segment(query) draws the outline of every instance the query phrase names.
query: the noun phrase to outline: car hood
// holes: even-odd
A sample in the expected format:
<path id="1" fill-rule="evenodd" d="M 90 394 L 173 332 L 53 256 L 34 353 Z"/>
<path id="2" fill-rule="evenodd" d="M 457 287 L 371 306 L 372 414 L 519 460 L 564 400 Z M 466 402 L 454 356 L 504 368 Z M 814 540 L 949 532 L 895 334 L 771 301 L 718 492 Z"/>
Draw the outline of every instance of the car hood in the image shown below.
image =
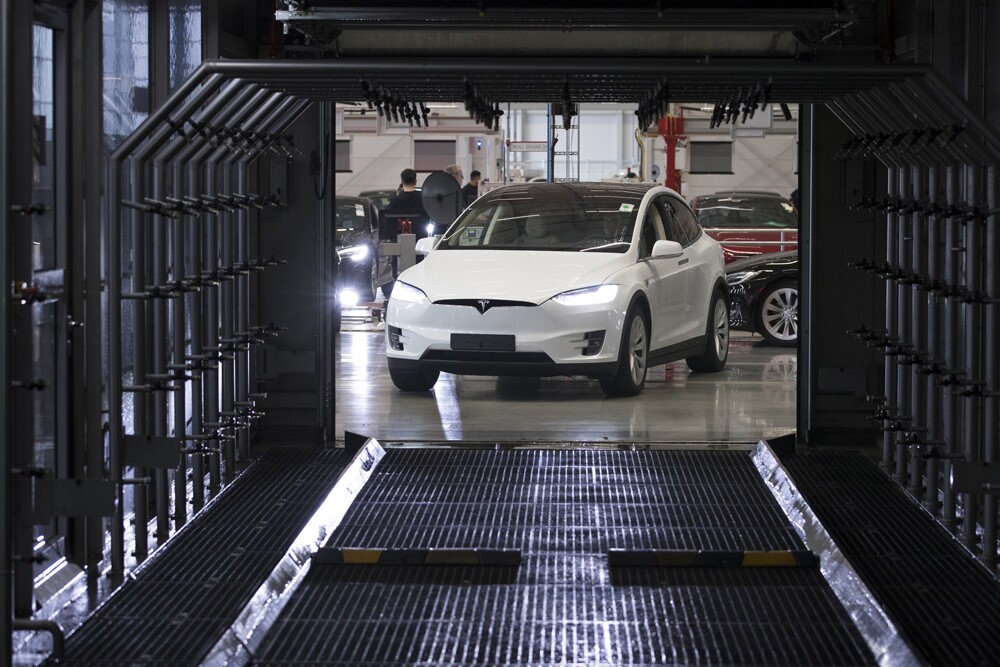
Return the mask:
<path id="1" fill-rule="evenodd" d="M 448 299 L 501 299 L 529 302 L 539 304 L 564 291 L 602 284 L 605 279 L 631 262 L 630 253 L 621 254 L 615 253 L 504 250 L 440 250 L 429 253 L 423 261 L 403 272 L 398 279 L 421 289 L 432 302 Z"/>
<path id="2" fill-rule="evenodd" d="M 336 248 L 358 245 L 364 243 L 368 240 L 368 235 L 362 231 L 353 231 L 338 234 L 335 241 Z"/>

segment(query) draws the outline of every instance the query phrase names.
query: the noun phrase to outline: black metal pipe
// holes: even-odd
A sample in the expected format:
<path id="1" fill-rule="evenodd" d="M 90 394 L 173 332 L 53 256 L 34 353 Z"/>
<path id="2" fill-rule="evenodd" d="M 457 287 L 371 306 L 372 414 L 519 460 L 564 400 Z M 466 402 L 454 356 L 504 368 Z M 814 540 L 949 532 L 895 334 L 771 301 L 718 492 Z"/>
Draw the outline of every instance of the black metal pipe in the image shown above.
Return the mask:
<path id="1" fill-rule="evenodd" d="M 944 348 L 945 368 L 952 372 L 959 368 L 959 299 L 954 290 L 959 284 L 960 251 L 958 237 L 958 222 L 955 215 L 949 215 L 945 222 L 944 265 L 945 282 L 951 288 L 946 296 L 944 306 Z M 961 454 L 961 445 L 956 384 L 950 384 L 944 388 L 945 399 L 943 419 L 947 457 L 943 466 L 943 496 L 941 512 L 942 524 L 950 530 L 954 529 L 956 521 L 956 497 L 951 481 L 952 457 Z M 949 164 L 946 169 L 946 197 L 950 208 L 959 204 L 959 166 Z"/>

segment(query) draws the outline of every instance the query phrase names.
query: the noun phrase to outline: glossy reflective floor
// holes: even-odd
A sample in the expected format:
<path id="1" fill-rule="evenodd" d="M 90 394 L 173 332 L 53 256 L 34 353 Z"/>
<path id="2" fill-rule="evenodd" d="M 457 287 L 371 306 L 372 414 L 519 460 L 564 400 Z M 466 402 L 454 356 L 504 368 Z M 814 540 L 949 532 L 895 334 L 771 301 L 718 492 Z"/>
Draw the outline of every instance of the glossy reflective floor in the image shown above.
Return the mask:
<path id="1" fill-rule="evenodd" d="M 545 441 L 582 442 L 751 443 L 795 431 L 797 357 L 794 349 L 769 347 L 756 335 L 733 331 L 728 364 L 721 373 L 692 375 L 683 361 L 650 369 L 644 391 L 638 397 L 608 399 L 595 381 L 580 377 L 544 378 L 535 382 L 519 379 L 443 374 L 431 392 L 402 393 L 393 386 L 386 367 L 384 335 L 371 322 L 347 318 L 336 342 L 335 438 L 341 439 L 345 430 L 376 438 L 385 443 L 421 441 Z"/>

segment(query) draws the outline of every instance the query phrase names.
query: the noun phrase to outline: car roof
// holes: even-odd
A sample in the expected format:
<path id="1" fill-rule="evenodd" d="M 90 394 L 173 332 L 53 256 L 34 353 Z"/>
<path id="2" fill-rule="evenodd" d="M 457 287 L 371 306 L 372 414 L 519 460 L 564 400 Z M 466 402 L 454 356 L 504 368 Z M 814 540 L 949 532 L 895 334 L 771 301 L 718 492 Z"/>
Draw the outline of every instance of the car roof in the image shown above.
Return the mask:
<path id="1" fill-rule="evenodd" d="M 716 199 L 737 198 L 744 198 L 748 199 L 757 198 L 762 198 L 788 200 L 788 197 L 775 192 L 767 191 L 735 190 L 730 191 L 726 191 L 697 196 L 696 199 L 700 202 Z"/>
<path id="2" fill-rule="evenodd" d="M 366 197 L 357 196 L 341 195 L 335 195 L 335 201 L 345 203 L 354 203 L 358 204 L 367 203 L 371 201 Z"/>
<path id="3" fill-rule="evenodd" d="M 508 195 L 519 190 L 529 191 L 534 194 L 543 194 L 547 192 L 563 192 L 567 190 L 584 194 L 605 193 L 609 195 L 629 193 L 635 196 L 642 196 L 649 190 L 656 187 L 661 187 L 659 183 L 650 183 L 646 182 L 634 183 L 576 182 L 533 182 L 529 183 L 517 183 L 509 184 L 491 191 L 486 194 L 501 193 Z"/>

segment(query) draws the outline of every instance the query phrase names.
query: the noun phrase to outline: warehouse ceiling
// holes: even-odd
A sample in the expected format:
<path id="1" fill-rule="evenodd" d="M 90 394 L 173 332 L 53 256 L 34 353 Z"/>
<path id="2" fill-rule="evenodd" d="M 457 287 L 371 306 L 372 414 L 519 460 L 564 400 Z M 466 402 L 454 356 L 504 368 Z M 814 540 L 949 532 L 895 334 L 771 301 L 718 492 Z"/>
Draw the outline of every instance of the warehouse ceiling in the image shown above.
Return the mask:
<path id="1" fill-rule="evenodd" d="M 830 51 L 871 58 L 880 52 L 874 1 L 849 3 L 826 0 L 762 0 L 754 3 L 715 0 L 658 2 L 649 0 L 624 0 L 616 2 L 585 0 L 569 3 L 542 3 L 520 0 L 493 3 L 482 0 L 453 0 L 449 2 L 289 2 L 281 3 L 275 17 L 289 29 L 305 34 L 312 44 L 329 48 L 337 57 L 380 56 L 447 56 L 465 58 L 467 67 L 474 72 L 479 63 L 496 57 L 581 56 L 622 57 L 714 57 L 812 59 Z"/>
<path id="2" fill-rule="evenodd" d="M 290 35 L 305 35 L 313 50 L 304 52 L 338 66 L 320 85 L 306 74 L 290 74 L 282 81 L 269 81 L 267 85 L 297 96 L 357 103 L 363 108 L 385 110 L 434 101 L 457 101 L 481 110 L 507 103 L 634 103 L 647 116 L 654 119 L 671 103 L 713 103 L 735 109 L 764 108 L 768 102 L 819 102 L 881 84 L 886 73 L 861 74 L 843 69 L 844 64 L 880 65 L 882 57 L 875 1 L 847 3 L 828 0 L 763 0 L 753 3 L 717 0 L 655 2 L 648 0 L 552 2 L 454 0 L 421 2 L 279 2 L 276 18 Z"/>

